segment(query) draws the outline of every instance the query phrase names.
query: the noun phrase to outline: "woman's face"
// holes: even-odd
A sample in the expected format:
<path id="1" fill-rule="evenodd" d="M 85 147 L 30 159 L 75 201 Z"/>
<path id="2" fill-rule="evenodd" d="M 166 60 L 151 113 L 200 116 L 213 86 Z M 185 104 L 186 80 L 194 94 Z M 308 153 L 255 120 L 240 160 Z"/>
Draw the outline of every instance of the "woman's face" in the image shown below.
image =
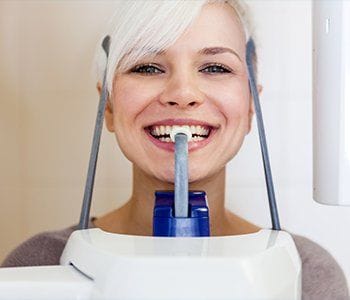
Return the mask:
<path id="1" fill-rule="evenodd" d="M 113 85 L 113 92 L 105 116 L 108 129 L 114 132 L 122 151 L 129 160 L 146 173 L 162 181 L 174 183 L 174 144 L 167 139 L 159 136 L 166 135 L 173 125 L 189 125 L 192 132 L 202 136 L 189 142 L 189 181 L 194 182 L 209 178 L 217 173 L 233 158 L 240 148 L 245 135 L 249 132 L 253 111 L 245 62 L 245 34 L 234 11 L 229 5 L 207 4 L 189 30 L 164 52 L 138 62 L 126 72 L 116 74 Z"/>

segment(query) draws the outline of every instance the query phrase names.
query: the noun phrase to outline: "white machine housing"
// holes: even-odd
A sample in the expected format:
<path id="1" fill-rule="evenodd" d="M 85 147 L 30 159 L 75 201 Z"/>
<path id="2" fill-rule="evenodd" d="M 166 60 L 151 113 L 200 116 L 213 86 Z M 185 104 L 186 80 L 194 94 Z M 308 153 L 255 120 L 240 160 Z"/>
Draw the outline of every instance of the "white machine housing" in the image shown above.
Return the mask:
<path id="1" fill-rule="evenodd" d="M 313 135 L 314 157 L 314 199 L 322 204 L 335 205 L 350 205 L 350 186 L 349 182 L 350 174 L 350 1 L 343 0 L 331 1 L 319 0 L 313 2 Z"/>
<path id="2" fill-rule="evenodd" d="M 0 269 L 0 299 L 13 300 L 73 299 L 78 300 L 106 299 L 123 300 L 185 300 L 225 300 L 232 299 L 278 300 L 282 299 L 301 300 L 301 261 L 292 237 L 285 231 L 261 230 L 256 233 L 232 236 L 208 237 L 148 237 L 107 233 L 99 229 L 89 229 L 74 232 L 69 239 L 61 258 L 61 266 L 31 267 Z"/>

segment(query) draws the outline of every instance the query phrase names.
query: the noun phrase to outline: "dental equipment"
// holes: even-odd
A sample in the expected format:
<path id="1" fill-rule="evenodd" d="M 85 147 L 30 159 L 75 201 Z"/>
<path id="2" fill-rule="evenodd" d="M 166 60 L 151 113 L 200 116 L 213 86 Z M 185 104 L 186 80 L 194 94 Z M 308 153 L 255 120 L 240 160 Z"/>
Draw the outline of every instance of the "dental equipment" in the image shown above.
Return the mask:
<path id="1" fill-rule="evenodd" d="M 349 183 L 350 177 L 350 1 L 328 1 L 321 0 L 312 2 L 313 22 L 313 146 L 313 198 L 321 204 L 350 206 L 350 187 Z"/>
<path id="2" fill-rule="evenodd" d="M 188 215 L 188 157 L 188 141 L 192 139 L 192 134 L 189 128 L 184 127 L 184 128 L 175 127 L 172 131 L 170 135 L 171 139 L 175 144 L 175 208 L 175 217 L 187 217 Z"/>
<path id="3" fill-rule="evenodd" d="M 155 194 L 156 197 L 155 202 L 153 222 L 153 236 L 191 237 L 210 236 L 209 219 L 209 212 L 206 199 L 206 193 L 203 191 L 192 191 L 188 192 L 188 143 L 192 138 L 192 134 L 188 126 L 175 126 L 170 134 L 171 139 L 175 144 L 175 178 L 174 183 L 175 187 L 175 191 L 156 191 Z"/>
<path id="4" fill-rule="evenodd" d="M 73 232 L 68 241 L 61 258 L 61 266 L 10 268 L 0 270 L 0 299 L 14 299 L 18 300 L 31 299 L 102 299 L 129 300 L 133 299 L 152 300 L 160 299 L 165 300 L 203 299 L 210 300 L 237 299 L 276 300 L 285 299 L 296 300 L 301 299 L 301 262 L 292 237 L 286 232 L 280 230 L 264 131 L 252 64 L 252 60 L 255 50 L 253 41 L 249 40 L 247 47 L 247 62 L 250 86 L 257 112 L 257 116 L 273 229 L 263 229 L 256 233 L 242 235 L 209 237 L 209 215 L 204 191 L 196 191 L 183 192 L 188 190 L 187 157 L 187 147 L 188 131 L 172 132 L 176 144 L 175 181 L 175 198 L 172 191 L 156 191 L 156 199 L 154 217 L 154 233 L 161 231 L 161 236 L 138 236 L 108 233 L 98 229 L 87 229 L 104 109 L 108 93 L 105 78 L 98 111 L 80 222 L 80 230 Z M 105 37 L 103 47 L 108 58 L 109 37 Z M 180 229 L 183 224 L 185 229 Z"/>

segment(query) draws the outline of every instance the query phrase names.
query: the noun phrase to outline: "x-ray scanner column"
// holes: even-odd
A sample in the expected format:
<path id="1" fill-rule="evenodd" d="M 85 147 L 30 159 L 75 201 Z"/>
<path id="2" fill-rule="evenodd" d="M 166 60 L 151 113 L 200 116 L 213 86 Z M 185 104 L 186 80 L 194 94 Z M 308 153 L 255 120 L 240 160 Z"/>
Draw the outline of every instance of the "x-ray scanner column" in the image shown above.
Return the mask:
<path id="1" fill-rule="evenodd" d="M 313 142 L 314 166 L 313 171 L 314 199 L 320 203 L 332 205 L 350 205 L 350 86 L 350 1 L 320 1 L 313 1 Z"/>

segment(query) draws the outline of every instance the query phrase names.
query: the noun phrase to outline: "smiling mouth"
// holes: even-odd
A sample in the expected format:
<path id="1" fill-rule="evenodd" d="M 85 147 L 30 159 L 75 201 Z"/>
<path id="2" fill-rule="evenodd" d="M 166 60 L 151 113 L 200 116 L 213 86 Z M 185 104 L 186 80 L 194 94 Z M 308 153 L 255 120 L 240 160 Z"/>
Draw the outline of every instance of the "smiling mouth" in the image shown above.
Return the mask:
<path id="1" fill-rule="evenodd" d="M 196 125 L 158 125 L 156 126 L 149 126 L 145 128 L 150 134 L 151 136 L 160 141 L 166 143 L 173 143 L 170 137 L 170 133 L 174 128 L 175 127 L 185 127 L 192 132 L 192 138 L 187 142 L 199 142 L 204 140 L 208 138 L 210 135 L 213 129 L 214 128 L 210 126 Z"/>

